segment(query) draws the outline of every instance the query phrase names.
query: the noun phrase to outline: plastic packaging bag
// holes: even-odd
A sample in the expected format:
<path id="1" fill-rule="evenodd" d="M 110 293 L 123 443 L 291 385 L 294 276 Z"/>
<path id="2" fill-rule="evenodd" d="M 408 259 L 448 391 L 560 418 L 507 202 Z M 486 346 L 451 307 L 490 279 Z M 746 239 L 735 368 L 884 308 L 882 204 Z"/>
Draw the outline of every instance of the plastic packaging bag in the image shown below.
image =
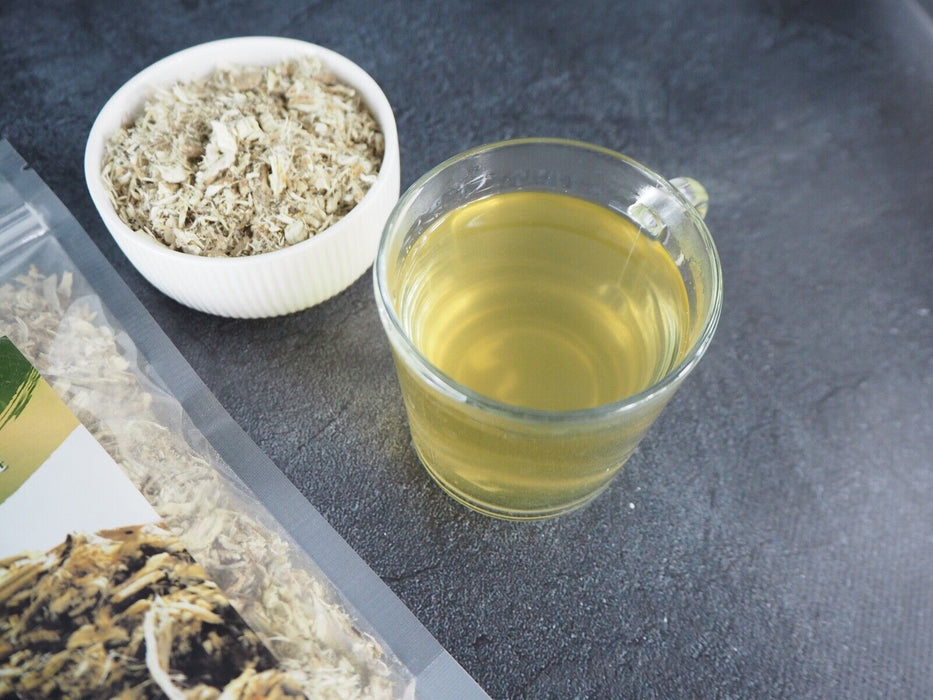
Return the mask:
<path id="1" fill-rule="evenodd" d="M 72 216 L 4 140 L 0 144 L 0 335 L 8 335 L 140 490 L 194 558 L 222 588 L 236 610 L 285 667 L 302 674 L 306 694 L 321 698 L 485 697 L 484 693 L 229 417 L 102 256 Z"/>

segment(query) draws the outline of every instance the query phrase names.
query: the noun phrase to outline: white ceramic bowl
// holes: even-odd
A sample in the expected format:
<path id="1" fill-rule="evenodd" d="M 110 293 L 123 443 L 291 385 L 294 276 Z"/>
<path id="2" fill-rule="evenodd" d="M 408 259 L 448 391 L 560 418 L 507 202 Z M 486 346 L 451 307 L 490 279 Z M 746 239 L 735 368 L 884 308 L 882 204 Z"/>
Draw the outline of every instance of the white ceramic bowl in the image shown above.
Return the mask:
<path id="1" fill-rule="evenodd" d="M 167 295 L 192 308 L 217 315 L 248 318 L 281 315 L 312 306 L 347 288 L 372 264 L 383 226 L 399 195 L 400 170 L 397 128 L 390 104 L 377 83 L 357 65 L 333 51 L 303 41 L 272 37 L 241 37 L 210 42 L 175 53 L 145 69 L 123 85 L 103 107 L 90 132 L 85 153 L 85 175 L 90 195 L 104 222 L 123 252 L 147 280 Z M 204 77 L 222 64 L 269 65 L 302 55 L 317 56 L 339 80 L 355 88 L 377 121 L 385 137 L 385 152 L 378 176 L 366 195 L 347 215 L 327 229 L 302 242 L 277 251 L 243 257 L 206 257 L 174 251 L 147 235 L 130 229 L 117 215 L 106 192 L 100 173 L 105 143 L 113 132 L 136 116 L 155 87 Z"/>

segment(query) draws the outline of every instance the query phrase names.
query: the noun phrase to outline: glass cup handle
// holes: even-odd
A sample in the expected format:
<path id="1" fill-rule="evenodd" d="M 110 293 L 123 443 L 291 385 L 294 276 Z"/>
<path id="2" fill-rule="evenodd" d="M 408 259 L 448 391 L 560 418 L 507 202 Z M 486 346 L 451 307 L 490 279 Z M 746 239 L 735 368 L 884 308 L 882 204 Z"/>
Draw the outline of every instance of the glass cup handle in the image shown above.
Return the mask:
<path id="1" fill-rule="evenodd" d="M 657 187 L 648 186 L 639 192 L 637 199 L 627 210 L 627 214 L 640 225 L 644 233 L 655 239 L 665 240 L 668 230 L 668 224 L 678 221 L 683 215 L 683 204 L 667 191 Z M 677 177 L 669 181 L 694 209 L 701 218 L 705 218 L 708 208 L 708 192 L 695 178 Z"/>
<path id="2" fill-rule="evenodd" d="M 677 177 L 670 180 L 670 182 L 696 210 L 700 217 L 704 219 L 708 209 L 709 197 L 707 192 L 701 183 L 692 178 L 684 177 Z"/>

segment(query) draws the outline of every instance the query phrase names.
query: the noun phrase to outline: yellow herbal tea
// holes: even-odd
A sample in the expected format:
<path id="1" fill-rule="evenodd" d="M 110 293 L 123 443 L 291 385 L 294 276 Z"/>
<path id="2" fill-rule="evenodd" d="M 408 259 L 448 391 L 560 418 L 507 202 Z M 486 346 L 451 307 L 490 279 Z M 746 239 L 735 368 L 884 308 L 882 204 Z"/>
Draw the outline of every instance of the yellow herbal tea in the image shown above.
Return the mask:
<path id="1" fill-rule="evenodd" d="M 436 367 L 465 387 L 501 402 L 531 409 L 563 411 L 600 406 L 636 394 L 662 378 L 684 355 L 687 340 L 688 302 L 683 280 L 672 259 L 660 244 L 644 235 L 627 218 L 603 206 L 565 195 L 540 192 L 510 192 L 471 202 L 445 215 L 420 238 L 404 260 L 398 279 L 396 304 L 404 327 L 423 355 Z"/>
<path id="2" fill-rule="evenodd" d="M 688 300 L 684 282 L 673 260 L 659 243 L 646 236 L 627 218 L 603 206 L 566 195 L 541 192 L 508 192 L 469 202 L 440 217 L 411 247 L 392 283 L 393 302 L 405 331 L 428 361 L 462 386 L 507 405 L 541 411 L 570 411 L 609 404 L 642 391 L 661 379 L 683 358 L 689 344 Z M 623 435 L 597 427 L 568 430 L 517 431 L 511 440 L 510 418 L 471 415 L 471 409 L 437 394 L 399 362 L 399 374 L 419 455 L 433 476 L 454 496 L 485 512 L 533 514 L 556 500 L 585 501 L 607 482 L 635 446 L 654 416 L 631 422 Z"/>

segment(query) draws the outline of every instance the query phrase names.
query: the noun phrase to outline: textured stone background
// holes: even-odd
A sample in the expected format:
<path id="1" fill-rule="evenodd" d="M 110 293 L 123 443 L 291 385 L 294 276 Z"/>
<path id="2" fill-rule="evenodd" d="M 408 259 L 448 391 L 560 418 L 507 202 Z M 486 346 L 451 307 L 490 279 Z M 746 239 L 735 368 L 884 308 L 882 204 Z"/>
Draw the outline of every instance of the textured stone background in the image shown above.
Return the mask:
<path id="1" fill-rule="evenodd" d="M 256 2 L 44 3 L 0 4 L 0 131 L 59 195 L 230 413 L 464 667 L 495 697 L 933 697 L 933 176 L 933 24 L 917 3 L 906 0 L 809 3 L 774 0 L 619 2 Z M 417 463 L 367 275 L 341 295 L 314 309 L 275 320 L 239 321 L 209 317 L 183 308 L 154 291 L 122 258 L 94 211 L 83 182 L 84 139 L 100 106 L 126 79 L 158 58 L 201 41 L 241 34 L 285 35 L 323 44 L 356 60 L 380 82 L 396 111 L 401 143 L 403 187 L 441 160 L 465 148 L 505 137 L 537 134 L 578 138 L 619 149 L 665 174 L 695 176 L 711 191 L 709 221 L 723 260 L 726 302 L 718 334 L 705 358 L 611 488 L 583 512 L 540 524 L 509 524 L 471 514 L 435 487 Z"/>

